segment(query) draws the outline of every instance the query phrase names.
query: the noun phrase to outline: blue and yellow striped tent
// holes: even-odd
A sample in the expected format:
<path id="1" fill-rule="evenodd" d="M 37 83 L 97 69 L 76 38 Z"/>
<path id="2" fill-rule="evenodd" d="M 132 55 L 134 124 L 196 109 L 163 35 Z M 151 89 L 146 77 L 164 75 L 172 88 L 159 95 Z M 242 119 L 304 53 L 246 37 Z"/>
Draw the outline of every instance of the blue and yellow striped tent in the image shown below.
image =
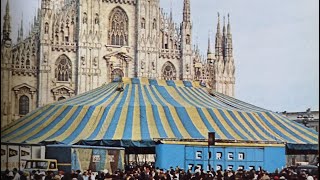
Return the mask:
<path id="1" fill-rule="evenodd" d="M 123 91 L 117 91 L 120 82 L 113 82 L 66 100 L 61 101 L 39 108 L 1 130 L 1 142 L 18 143 L 32 143 L 55 142 L 69 145 L 74 144 L 111 145 L 117 143 L 123 146 L 135 146 L 146 147 L 154 145 L 155 141 L 170 142 L 174 141 L 182 143 L 195 142 L 195 140 L 205 142 L 209 132 L 215 132 L 218 143 L 270 144 L 275 143 L 297 145 L 310 145 L 314 148 L 318 148 L 318 133 L 297 123 L 293 122 L 277 113 L 266 110 L 216 92 L 209 93 L 208 89 L 201 87 L 199 83 L 187 81 L 172 81 L 130 78 L 123 78 Z"/>

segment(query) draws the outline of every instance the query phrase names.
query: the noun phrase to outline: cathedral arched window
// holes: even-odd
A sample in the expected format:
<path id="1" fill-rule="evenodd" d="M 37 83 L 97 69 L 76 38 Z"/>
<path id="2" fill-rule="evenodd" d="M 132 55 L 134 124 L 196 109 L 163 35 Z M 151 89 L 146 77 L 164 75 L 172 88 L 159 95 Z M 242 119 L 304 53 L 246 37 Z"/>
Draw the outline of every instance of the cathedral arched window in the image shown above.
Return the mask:
<path id="1" fill-rule="evenodd" d="M 29 66 L 30 64 L 30 60 L 28 58 L 26 61 L 26 65 Z"/>
<path id="2" fill-rule="evenodd" d="M 49 26 L 48 22 L 46 22 L 45 25 L 45 34 L 48 34 Z"/>
<path id="3" fill-rule="evenodd" d="M 176 69 L 172 63 L 168 61 L 168 62 L 165 63 L 162 68 L 163 79 L 166 80 L 176 80 Z"/>
<path id="4" fill-rule="evenodd" d="M 22 95 L 19 99 L 19 115 L 26 115 L 29 111 L 29 97 L 25 95 Z"/>
<path id="5" fill-rule="evenodd" d="M 190 44 L 190 36 L 191 35 L 187 34 L 186 39 L 186 44 Z"/>
<path id="6" fill-rule="evenodd" d="M 156 29 L 157 27 L 157 22 L 155 18 L 153 21 L 153 29 Z"/>
<path id="7" fill-rule="evenodd" d="M 67 81 L 71 80 L 72 76 L 72 65 L 70 60 L 67 56 L 63 55 L 61 55 L 57 60 L 55 65 L 56 65 L 55 73 L 55 77 L 57 80 L 58 81 Z"/>
<path id="8" fill-rule="evenodd" d="M 109 33 L 109 43 L 112 45 L 117 45 L 121 46 L 128 45 L 128 17 L 124 10 L 119 7 L 117 7 L 113 9 L 110 15 L 109 22 L 110 22 Z"/>
<path id="9" fill-rule="evenodd" d="M 146 21 L 143 17 L 141 20 L 141 29 L 145 29 L 146 23 Z"/>

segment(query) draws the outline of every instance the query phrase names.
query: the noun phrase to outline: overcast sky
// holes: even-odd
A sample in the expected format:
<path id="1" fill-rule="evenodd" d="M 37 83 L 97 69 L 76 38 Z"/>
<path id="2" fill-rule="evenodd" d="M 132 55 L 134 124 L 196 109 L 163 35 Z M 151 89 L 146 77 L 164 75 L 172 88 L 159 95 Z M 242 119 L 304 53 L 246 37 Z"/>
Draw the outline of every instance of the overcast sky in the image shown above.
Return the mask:
<path id="1" fill-rule="evenodd" d="M 191 0 L 191 13 L 193 24 L 193 42 L 198 44 L 201 49 L 202 53 L 206 54 L 207 46 L 208 32 L 216 34 L 217 14 L 219 11 L 221 16 L 230 14 L 231 26 L 233 37 L 234 54 L 236 66 L 236 91 L 235 96 L 239 99 L 267 109 L 280 112 L 285 111 L 304 111 L 308 108 L 315 110 L 319 110 L 319 0 L 313 0 L 240 0 Z M 14 40 L 16 39 L 17 29 L 23 13 L 25 35 L 39 2 L 39 0 L 10 0 L 10 4 L 12 20 L 12 26 Z M 182 10 L 183 0 L 161 0 L 161 6 L 168 14 L 172 6 L 175 22 L 180 23 L 182 18 Z M 1 18 L 3 17 L 5 5 L 1 8 Z M 6 3 L 6 0 L 1 0 L 1 4 Z"/>

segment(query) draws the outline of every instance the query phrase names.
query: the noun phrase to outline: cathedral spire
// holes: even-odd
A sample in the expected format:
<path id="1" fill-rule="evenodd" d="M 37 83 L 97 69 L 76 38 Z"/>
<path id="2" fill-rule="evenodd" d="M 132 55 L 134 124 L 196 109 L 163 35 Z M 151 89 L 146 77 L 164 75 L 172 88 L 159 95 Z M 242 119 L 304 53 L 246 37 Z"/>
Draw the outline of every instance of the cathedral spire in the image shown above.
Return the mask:
<path id="1" fill-rule="evenodd" d="M 10 18 L 11 20 L 10 15 L 9 0 L 7 0 L 6 8 L 6 12 L 3 19 L 4 19 L 3 28 L 3 39 L 6 40 L 10 40 L 11 25 Z"/>
<path id="2" fill-rule="evenodd" d="M 23 40 L 23 16 L 22 14 L 21 25 L 20 30 L 20 34 L 19 35 L 21 40 Z"/>
<path id="3" fill-rule="evenodd" d="M 227 32 L 228 35 L 231 35 L 231 29 L 230 20 L 230 16 L 228 12 L 228 19 Z"/>
<path id="4" fill-rule="evenodd" d="M 190 13 L 190 0 L 184 0 L 183 16 L 183 21 L 186 22 L 191 22 Z"/>
<path id="5" fill-rule="evenodd" d="M 218 11 L 218 17 L 217 30 L 216 34 L 217 36 L 220 35 L 220 15 Z"/>
<path id="6" fill-rule="evenodd" d="M 223 16 L 223 36 L 227 35 L 226 34 L 225 20 L 225 16 Z"/>
<path id="7" fill-rule="evenodd" d="M 207 54 L 211 54 L 211 47 L 210 34 L 210 30 L 208 33 L 208 47 Z"/>

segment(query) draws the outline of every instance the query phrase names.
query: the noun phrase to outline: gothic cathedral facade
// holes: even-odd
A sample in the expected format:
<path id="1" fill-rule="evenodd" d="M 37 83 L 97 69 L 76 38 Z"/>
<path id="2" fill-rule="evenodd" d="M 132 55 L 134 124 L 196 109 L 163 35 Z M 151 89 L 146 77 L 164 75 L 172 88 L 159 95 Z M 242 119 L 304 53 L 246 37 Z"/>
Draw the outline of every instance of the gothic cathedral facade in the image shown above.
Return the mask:
<path id="1" fill-rule="evenodd" d="M 210 39 L 208 43 L 208 50 L 206 58 L 200 54 L 198 47 L 192 44 L 192 29 L 190 5 L 190 0 L 184 0 L 183 11 L 183 20 L 179 25 L 173 22 L 172 13 L 166 15 L 160 7 L 160 0 L 41 0 L 41 6 L 28 34 L 24 35 L 23 27 L 19 28 L 17 43 L 13 44 L 11 37 L 11 26 L 9 0 L 8 0 L 3 23 L 3 33 L 1 45 L 1 128 L 40 106 L 68 98 L 93 89 L 111 81 L 116 77 L 143 77 L 153 79 L 198 81 L 204 83 L 213 90 L 234 97 L 235 75 L 231 30 L 229 20 L 227 26 L 223 25 L 222 32 L 220 32 L 220 18 L 218 22 L 214 50 L 211 50 Z"/>

